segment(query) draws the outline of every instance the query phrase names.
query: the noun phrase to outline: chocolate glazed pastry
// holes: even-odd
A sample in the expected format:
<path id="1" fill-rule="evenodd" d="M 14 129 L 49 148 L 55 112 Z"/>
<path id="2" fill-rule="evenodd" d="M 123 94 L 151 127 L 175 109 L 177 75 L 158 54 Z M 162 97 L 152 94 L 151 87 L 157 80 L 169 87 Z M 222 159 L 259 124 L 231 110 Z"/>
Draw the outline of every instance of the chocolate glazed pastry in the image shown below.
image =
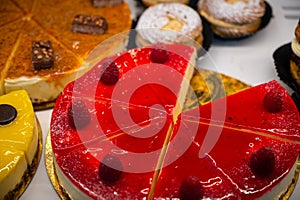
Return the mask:
<path id="1" fill-rule="evenodd" d="M 273 54 L 274 63 L 279 77 L 283 82 L 287 84 L 290 88 L 294 90 L 294 92 L 292 95 L 292 97 L 300 113 L 300 87 L 296 80 L 292 77 L 290 69 L 290 58 L 292 54 L 291 43 L 288 43 L 284 45 L 275 50 Z"/>
<path id="2" fill-rule="evenodd" d="M 77 32 L 89 34 L 104 34 L 108 27 L 106 20 L 106 19 L 100 16 L 95 16 L 97 15 L 92 16 L 80 14 L 77 14 L 74 19 L 72 25 L 72 30 L 73 32 Z"/>
<path id="3" fill-rule="evenodd" d="M 275 51 L 273 54 L 274 63 L 276 67 L 277 72 L 280 79 L 284 82 L 295 91 L 300 91 L 300 88 L 296 81 L 293 78 L 290 71 L 290 58 L 292 53 L 291 44 L 292 43 L 289 43 L 282 46 L 275 50 Z"/>

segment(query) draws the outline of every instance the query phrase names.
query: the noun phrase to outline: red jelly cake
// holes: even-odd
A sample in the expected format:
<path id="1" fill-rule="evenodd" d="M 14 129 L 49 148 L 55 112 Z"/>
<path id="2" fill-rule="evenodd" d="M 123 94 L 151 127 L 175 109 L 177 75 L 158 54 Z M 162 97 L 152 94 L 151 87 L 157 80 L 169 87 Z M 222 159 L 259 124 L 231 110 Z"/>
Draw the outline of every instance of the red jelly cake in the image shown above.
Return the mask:
<path id="1" fill-rule="evenodd" d="M 193 47 L 177 44 L 159 45 L 133 49 L 104 59 L 82 77 L 67 86 L 57 101 L 52 114 L 50 132 L 55 171 L 59 183 L 71 199 L 205 199 L 276 199 L 285 193 L 294 179 L 299 151 L 298 141 L 300 140 L 300 120 L 298 112 L 288 93 L 275 81 L 257 86 L 188 111 L 182 111 L 190 80 L 194 69 L 195 51 Z"/>

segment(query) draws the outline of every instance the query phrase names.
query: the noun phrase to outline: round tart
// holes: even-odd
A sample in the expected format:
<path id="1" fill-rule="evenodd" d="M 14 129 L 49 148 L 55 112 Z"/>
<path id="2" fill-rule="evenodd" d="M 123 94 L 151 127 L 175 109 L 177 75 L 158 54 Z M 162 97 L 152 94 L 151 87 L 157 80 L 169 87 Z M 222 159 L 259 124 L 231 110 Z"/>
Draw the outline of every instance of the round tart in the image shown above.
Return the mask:
<path id="1" fill-rule="evenodd" d="M 212 29 L 214 33 L 222 38 L 239 38 L 251 35 L 257 31 L 261 27 L 263 18 L 266 13 L 266 3 L 262 0 L 251 0 L 247 1 L 239 0 L 214 0 L 210 1 L 206 0 L 201 0 L 198 4 L 198 10 L 200 14 L 210 22 Z"/>
<path id="2" fill-rule="evenodd" d="M 0 199 L 17 199 L 22 193 L 32 178 L 38 166 L 41 153 L 41 130 L 38 122 L 35 116 L 32 105 L 26 91 L 22 90 L 9 93 L 0 97 L 0 154 L 1 158 L 0 165 Z"/>
<path id="3" fill-rule="evenodd" d="M 58 181 L 71 199 L 144 199 L 154 199 L 177 198 L 186 199 L 217 198 L 248 199 L 273 199 L 285 193 L 293 182 L 299 153 L 300 127 L 300 116 L 293 101 L 284 88 L 274 81 L 257 86 L 187 111 L 182 111 L 193 69 L 192 64 L 196 50 L 192 47 L 179 44 L 170 44 L 160 48 L 153 46 L 134 49 L 103 59 L 91 70 L 77 80 L 67 85 L 62 94 L 57 101 L 52 114 L 50 129 L 51 145 L 53 152 L 53 160 Z"/>
<path id="4" fill-rule="evenodd" d="M 67 84 L 88 70 L 88 65 L 82 62 L 96 45 L 112 36 L 127 30 L 131 28 L 130 10 L 126 3 L 122 3 L 113 6 L 99 7 L 94 7 L 91 1 L 80 0 L 78 1 L 36 1 L 32 0 L 16 2 L 10 0 L 6 0 L 1 5 L 2 11 L 0 15 L 1 22 L 0 23 L 1 31 L 0 36 L 1 50 L 0 69 L 1 73 L 0 80 L 0 94 L 4 94 L 14 90 L 25 89 L 28 93 L 31 99 L 34 104 L 39 104 L 47 102 L 53 102 Z M 106 56 L 116 50 L 124 49 L 127 37 L 125 36 L 119 40 L 104 43 L 105 48 L 100 56 Z"/>
<path id="5" fill-rule="evenodd" d="M 136 44 L 140 47 L 155 44 L 159 42 L 166 43 L 178 43 L 195 46 L 198 50 L 201 47 L 203 40 L 202 30 L 203 28 L 201 19 L 197 12 L 188 6 L 182 4 L 176 3 L 162 3 L 150 7 L 145 10 L 140 17 L 136 27 L 137 31 Z"/>

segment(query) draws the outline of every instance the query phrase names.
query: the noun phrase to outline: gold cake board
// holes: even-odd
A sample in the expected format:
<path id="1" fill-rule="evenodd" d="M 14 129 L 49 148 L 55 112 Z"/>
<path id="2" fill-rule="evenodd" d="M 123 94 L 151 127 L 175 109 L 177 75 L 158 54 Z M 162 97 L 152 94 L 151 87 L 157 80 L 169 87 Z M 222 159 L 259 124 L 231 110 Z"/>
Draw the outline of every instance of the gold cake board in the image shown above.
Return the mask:
<path id="1" fill-rule="evenodd" d="M 221 98 L 230 95 L 251 87 L 249 85 L 231 77 L 212 71 L 201 69 L 197 69 L 194 73 L 191 83 L 192 89 L 188 92 L 187 99 L 185 103 L 184 110 L 188 110 L 197 106 L 206 104 L 213 100 Z M 51 137 L 49 132 L 46 139 L 45 148 L 45 163 L 47 172 L 50 180 L 55 190 L 59 196 L 63 200 L 69 200 L 71 199 L 68 194 L 65 190 L 60 184 L 56 175 L 55 170 L 53 152 L 51 144 Z M 289 199 L 295 188 L 297 183 L 300 169 L 300 160 L 299 158 L 298 166 L 295 172 L 294 178 L 287 191 L 278 198 L 281 200 L 285 200 Z"/>
<path id="2" fill-rule="evenodd" d="M 43 152 L 42 131 L 38 118 L 35 115 L 36 124 L 38 132 L 38 144 L 36 153 L 33 160 L 31 164 L 28 168 L 27 170 L 22 177 L 22 181 L 19 183 L 17 185 L 14 190 L 11 191 L 10 190 L 8 199 L 19 199 L 29 185 L 33 178 L 36 172 L 39 165 L 42 153 Z"/>

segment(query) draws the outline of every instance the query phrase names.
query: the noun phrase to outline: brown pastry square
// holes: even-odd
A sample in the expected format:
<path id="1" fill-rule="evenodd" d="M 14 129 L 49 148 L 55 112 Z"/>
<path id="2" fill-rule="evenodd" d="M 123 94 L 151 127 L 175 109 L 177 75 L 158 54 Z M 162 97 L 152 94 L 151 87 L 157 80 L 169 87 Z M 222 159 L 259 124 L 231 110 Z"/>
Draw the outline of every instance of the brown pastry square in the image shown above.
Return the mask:
<path id="1" fill-rule="evenodd" d="M 50 40 L 41 40 L 37 41 L 33 41 L 32 44 L 32 65 L 34 70 L 48 69 L 54 66 L 54 58 L 52 44 Z"/>
<path id="2" fill-rule="evenodd" d="M 92 3 L 94 7 L 102 7 L 110 5 L 117 5 L 123 3 L 123 0 L 92 0 Z"/>
<path id="3" fill-rule="evenodd" d="M 94 15 L 94 16 L 79 14 L 77 14 L 74 18 L 72 25 L 72 30 L 73 32 L 77 32 L 89 34 L 102 34 L 106 31 L 108 27 L 106 19 L 100 16 Z"/>

